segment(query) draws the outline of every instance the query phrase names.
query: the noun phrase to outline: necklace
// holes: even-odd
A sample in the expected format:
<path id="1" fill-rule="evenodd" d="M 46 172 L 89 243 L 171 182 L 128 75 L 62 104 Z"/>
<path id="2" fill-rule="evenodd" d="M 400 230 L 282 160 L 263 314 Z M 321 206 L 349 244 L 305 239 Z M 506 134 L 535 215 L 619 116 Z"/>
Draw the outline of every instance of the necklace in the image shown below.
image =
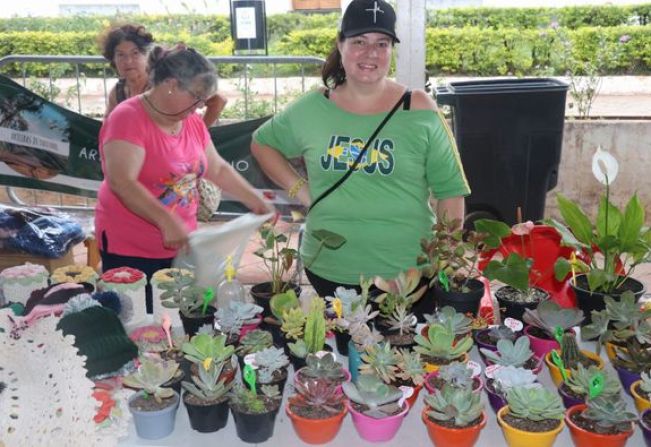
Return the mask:
<path id="1" fill-rule="evenodd" d="M 147 96 L 148 95 L 144 94 L 142 96 L 144 100 L 152 110 L 161 115 L 166 116 L 175 116 L 178 114 L 169 114 L 161 111 L 157 108 L 154 105 Z M 175 135 L 179 132 L 180 128 L 179 123 L 175 123 L 174 128 L 168 128 L 164 127 L 165 131 L 166 130 L 173 135 Z"/>

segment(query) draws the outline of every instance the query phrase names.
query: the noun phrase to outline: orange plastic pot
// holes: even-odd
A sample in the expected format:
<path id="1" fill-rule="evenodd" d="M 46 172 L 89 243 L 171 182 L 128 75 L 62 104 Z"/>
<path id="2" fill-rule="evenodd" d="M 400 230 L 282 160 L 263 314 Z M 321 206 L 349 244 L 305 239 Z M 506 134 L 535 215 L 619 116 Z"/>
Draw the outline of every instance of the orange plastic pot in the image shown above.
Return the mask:
<path id="1" fill-rule="evenodd" d="M 575 413 L 583 411 L 586 407 L 585 403 L 580 405 L 576 405 L 568 409 L 565 414 L 565 422 L 569 428 L 573 444 L 577 447 L 623 447 L 626 443 L 628 439 L 633 433 L 633 427 L 631 423 L 631 430 L 623 433 L 613 435 L 593 433 L 578 426 L 572 421 L 570 416 Z"/>
<path id="2" fill-rule="evenodd" d="M 424 385 L 417 385 L 419 386 L 414 386 L 414 391 L 411 397 L 407 398 L 406 400 L 409 405 L 409 409 L 411 410 L 415 404 L 418 398 L 420 392 L 423 386 Z"/>
<path id="3" fill-rule="evenodd" d="M 429 408 L 425 407 L 422 412 L 422 420 L 427 427 L 428 435 L 435 446 L 440 447 L 473 447 L 477 441 L 481 430 L 485 427 L 487 420 L 486 413 L 482 412 L 480 422 L 474 426 L 458 429 L 448 428 L 431 421 L 427 414 Z"/>
<path id="4" fill-rule="evenodd" d="M 635 406 L 639 414 L 642 414 L 646 410 L 651 408 L 651 401 L 650 401 L 638 392 L 637 388 L 643 381 L 639 380 L 630 385 L 630 390 L 631 394 L 634 400 Z"/>
<path id="5" fill-rule="evenodd" d="M 285 408 L 287 414 L 291 420 L 294 429 L 300 439 L 304 442 L 310 444 L 325 444 L 333 440 L 339 431 L 342 424 L 343 420 L 347 413 L 346 407 L 338 414 L 328 418 L 322 419 L 310 419 L 302 417 L 292 412 L 290 408 L 290 402 L 288 402 Z"/>

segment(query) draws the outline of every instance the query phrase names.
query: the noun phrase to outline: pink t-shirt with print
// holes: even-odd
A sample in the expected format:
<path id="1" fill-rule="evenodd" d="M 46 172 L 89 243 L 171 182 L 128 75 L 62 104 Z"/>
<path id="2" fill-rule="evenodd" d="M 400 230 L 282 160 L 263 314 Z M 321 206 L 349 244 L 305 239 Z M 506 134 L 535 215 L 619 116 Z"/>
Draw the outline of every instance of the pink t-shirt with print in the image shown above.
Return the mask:
<path id="1" fill-rule="evenodd" d="M 197 179 L 205 173 L 207 162 L 205 150 L 210 140 L 209 134 L 200 116 L 195 113 L 183 120 L 181 132 L 173 136 L 164 132 L 153 122 L 141 103 L 140 97 L 135 96 L 119 104 L 103 124 L 99 138 L 102 169 L 105 175 L 104 143 L 116 140 L 123 140 L 143 148 L 145 152 L 145 159 L 137 180 L 167 208 L 177 214 L 186 224 L 189 232 L 197 227 L 196 215 L 198 203 Z M 177 251 L 164 248 L 161 231 L 157 227 L 127 209 L 104 180 L 99 189 L 95 215 L 95 232 L 101 249 L 106 249 L 103 245 L 103 235 L 107 240 L 107 249 L 110 254 L 158 259 L 175 257 Z"/>

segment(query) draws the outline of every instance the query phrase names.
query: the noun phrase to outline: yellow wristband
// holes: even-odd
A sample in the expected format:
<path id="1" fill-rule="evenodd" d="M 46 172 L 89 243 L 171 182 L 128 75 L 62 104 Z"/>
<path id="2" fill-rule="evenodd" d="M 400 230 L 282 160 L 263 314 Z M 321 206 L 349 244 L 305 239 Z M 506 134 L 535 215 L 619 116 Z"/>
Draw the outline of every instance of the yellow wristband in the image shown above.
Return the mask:
<path id="1" fill-rule="evenodd" d="M 306 180 L 305 179 L 301 177 L 289 188 L 288 193 L 288 197 L 291 198 L 295 198 L 298 194 L 301 188 L 306 184 Z"/>

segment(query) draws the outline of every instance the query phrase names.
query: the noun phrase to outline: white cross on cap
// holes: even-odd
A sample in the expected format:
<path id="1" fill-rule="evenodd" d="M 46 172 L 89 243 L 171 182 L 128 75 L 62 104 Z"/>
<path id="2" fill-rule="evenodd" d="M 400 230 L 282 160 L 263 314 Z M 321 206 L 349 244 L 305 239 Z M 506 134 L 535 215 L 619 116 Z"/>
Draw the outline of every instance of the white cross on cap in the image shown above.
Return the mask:
<path id="1" fill-rule="evenodd" d="M 373 20 L 375 24 L 376 23 L 377 17 L 377 12 L 385 13 L 384 12 L 382 9 L 380 9 L 377 3 L 377 1 L 374 1 L 374 5 L 373 9 L 366 9 L 365 11 L 373 12 L 374 18 Z"/>

